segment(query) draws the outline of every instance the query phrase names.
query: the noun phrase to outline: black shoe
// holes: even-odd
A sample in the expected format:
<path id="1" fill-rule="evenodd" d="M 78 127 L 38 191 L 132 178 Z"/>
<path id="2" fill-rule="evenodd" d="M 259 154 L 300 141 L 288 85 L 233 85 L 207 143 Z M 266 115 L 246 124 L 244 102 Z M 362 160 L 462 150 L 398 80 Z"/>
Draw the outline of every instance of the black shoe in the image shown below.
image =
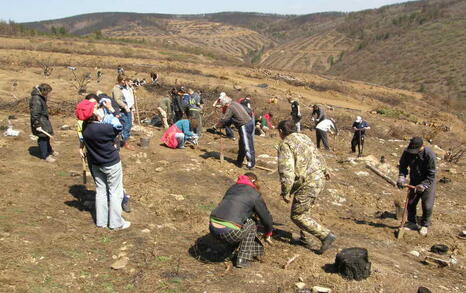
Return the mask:
<path id="1" fill-rule="evenodd" d="M 237 258 L 236 263 L 235 267 L 236 266 L 238 268 L 246 268 L 250 266 L 251 266 L 250 260 L 249 262 L 248 260 L 241 258 Z"/>
<path id="2" fill-rule="evenodd" d="M 122 202 L 122 208 L 124 212 L 129 213 L 131 212 L 131 208 L 130 206 L 129 199 L 127 200 Z"/>
<path id="3" fill-rule="evenodd" d="M 333 233 L 329 233 L 327 237 L 323 240 L 322 239 L 322 244 L 321 248 L 317 251 L 316 250 L 316 254 L 322 255 L 326 250 L 328 250 L 332 244 L 336 239 L 336 237 Z"/>

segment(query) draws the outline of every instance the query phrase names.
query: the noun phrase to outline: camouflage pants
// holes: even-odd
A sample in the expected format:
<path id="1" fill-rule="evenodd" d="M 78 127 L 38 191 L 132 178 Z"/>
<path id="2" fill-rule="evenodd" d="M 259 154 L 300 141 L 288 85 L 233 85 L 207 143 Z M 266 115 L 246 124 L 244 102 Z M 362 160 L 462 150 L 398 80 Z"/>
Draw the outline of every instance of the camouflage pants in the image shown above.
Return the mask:
<path id="1" fill-rule="evenodd" d="M 307 182 L 299 186 L 294 186 L 294 197 L 291 209 L 291 219 L 301 230 L 301 235 L 306 242 L 309 238 L 310 234 L 322 240 L 329 235 L 330 231 L 311 218 L 311 208 L 318 196 L 324 188 L 325 183 L 324 174 L 316 174 Z"/>

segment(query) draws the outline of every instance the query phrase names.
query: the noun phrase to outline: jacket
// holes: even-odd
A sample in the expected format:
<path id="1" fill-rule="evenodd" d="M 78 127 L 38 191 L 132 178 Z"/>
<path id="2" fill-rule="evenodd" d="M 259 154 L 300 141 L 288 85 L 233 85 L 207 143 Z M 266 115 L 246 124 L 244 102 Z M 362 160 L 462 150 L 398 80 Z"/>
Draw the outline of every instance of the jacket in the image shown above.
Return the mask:
<path id="1" fill-rule="evenodd" d="M 239 176 L 237 183 L 230 187 L 217 207 L 212 211 L 211 216 L 212 217 L 237 224 L 242 225 L 254 214 L 258 216 L 264 226 L 266 234 L 272 232 L 273 228 L 273 220 L 261 195 L 256 189 L 253 183 L 250 182 L 248 177 L 244 176 Z"/>
<path id="2" fill-rule="evenodd" d="M 194 136 L 194 134 L 190 129 L 190 124 L 189 120 L 185 119 L 183 119 L 178 121 L 173 125 L 176 125 L 181 132 L 184 133 L 185 136 L 189 138 L 190 137 Z"/>
<path id="3" fill-rule="evenodd" d="M 159 107 L 163 109 L 169 117 L 171 117 L 172 111 L 172 105 L 171 101 L 169 97 L 163 97 L 159 103 Z"/>
<path id="4" fill-rule="evenodd" d="M 430 147 L 426 147 L 418 154 L 411 154 L 406 151 L 404 151 L 400 159 L 399 166 L 399 175 L 405 177 L 408 175 L 408 169 L 409 167 L 410 183 L 412 185 L 417 185 L 422 184 L 427 189 L 435 185 L 436 169 L 436 156 Z"/>
<path id="5" fill-rule="evenodd" d="M 49 117 L 47 102 L 47 99 L 41 95 L 38 89 L 34 88 L 31 94 L 31 98 L 29 106 L 30 108 L 30 113 L 31 129 L 33 134 L 39 137 L 45 138 L 49 137 L 43 133 L 36 130 L 36 128 L 41 127 L 45 131 L 51 135 L 53 135 L 53 129 Z"/>
<path id="6" fill-rule="evenodd" d="M 124 97 L 122 89 L 124 88 L 121 85 L 117 84 L 113 87 L 112 92 L 112 98 L 115 100 L 122 112 L 125 112 L 125 109 L 127 106 L 124 101 Z"/>
<path id="7" fill-rule="evenodd" d="M 292 101 L 291 104 L 291 115 L 294 120 L 300 120 L 301 117 L 300 106 L 298 101 Z"/>
<path id="8" fill-rule="evenodd" d="M 279 146 L 278 153 L 278 171 L 280 176 L 281 188 L 281 195 L 289 195 L 298 190 L 300 186 L 312 184 L 316 174 L 317 175 L 323 175 L 327 170 L 327 166 L 324 158 L 315 146 L 311 139 L 303 133 L 292 133 L 283 140 Z"/>
<path id="9" fill-rule="evenodd" d="M 86 122 L 83 126 L 83 140 L 87 150 L 88 159 L 90 164 L 105 167 L 111 166 L 119 162 L 120 162 L 119 150 L 115 145 L 116 138 L 122 127 L 115 128 L 112 124 L 117 123 L 118 119 L 113 117 L 115 123 L 109 124 L 105 121 L 101 122 Z"/>
<path id="10" fill-rule="evenodd" d="M 245 125 L 250 122 L 252 118 L 250 116 L 243 106 L 240 104 L 236 102 L 232 102 L 228 107 L 224 115 L 218 124 L 219 128 L 221 128 L 232 123 L 236 126 L 237 129 L 240 129 L 241 126 Z"/>

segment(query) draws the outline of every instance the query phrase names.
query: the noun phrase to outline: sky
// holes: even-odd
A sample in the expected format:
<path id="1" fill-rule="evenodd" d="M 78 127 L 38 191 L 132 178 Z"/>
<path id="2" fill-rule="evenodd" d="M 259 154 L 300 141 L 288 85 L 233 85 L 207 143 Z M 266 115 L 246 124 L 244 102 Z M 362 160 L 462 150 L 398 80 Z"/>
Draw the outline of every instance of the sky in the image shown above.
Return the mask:
<path id="1" fill-rule="evenodd" d="M 257 1 L 245 0 L 172 0 L 168 1 L 150 0 L 0 0 L 0 20 L 12 20 L 16 22 L 24 22 L 54 19 L 94 12 L 129 12 L 152 13 L 183 14 L 195 14 L 232 11 L 257 12 L 283 14 L 306 14 L 318 12 L 335 11 L 347 12 L 368 9 L 401 2 L 405 0 L 261 0 Z"/>

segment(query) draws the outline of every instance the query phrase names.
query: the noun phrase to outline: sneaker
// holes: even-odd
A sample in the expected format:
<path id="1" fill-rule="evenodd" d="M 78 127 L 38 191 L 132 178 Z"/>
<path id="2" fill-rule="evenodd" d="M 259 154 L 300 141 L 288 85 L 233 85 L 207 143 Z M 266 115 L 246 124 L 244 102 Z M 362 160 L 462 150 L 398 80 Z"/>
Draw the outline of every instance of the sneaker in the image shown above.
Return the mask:
<path id="1" fill-rule="evenodd" d="M 267 135 L 263 134 L 258 135 L 261 137 L 265 137 Z"/>
<path id="2" fill-rule="evenodd" d="M 326 238 L 322 240 L 322 244 L 321 248 L 317 251 L 316 250 L 316 254 L 317 254 L 321 255 L 322 254 L 329 249 L 332 244 L 336 239 L 336 237 L 333 233 L 329 233 L 326 237 Z"/>
<path id="3" fill-rule="evenodd" d="M 127 221 L 123 221 L 123 225 L 121 227 L 117 228 L 113 228 L 112 230 L 123 230 L 129 228 L 131 226 L 131 222 Z"/>
<path id="4" fill-rule="evenodd" d="M 55 157 L 59 156 L 59 152 L 55 151 L 54 151 L 50 154 Z"/>
<path id="5" fill-rule="evenodd" d="M 428 228 L 424 226 L 423 225 L 419 231 L 420 235 L 426 237 L 428 233 Z"/>
<path id="6" fill-rule="evenodd" d="M 404 227 L 405 229 L 413 231 L 418 231 L 419 229 L 418 225 L 416 223 L 412 222 L 407 222 Z"/>
<path id="7" fill-rule="evenodd" d="M 50 163 L 55 163 L 56 161 L 56 159 L 51 155 L 50 155 L 44 160 Z"/>

